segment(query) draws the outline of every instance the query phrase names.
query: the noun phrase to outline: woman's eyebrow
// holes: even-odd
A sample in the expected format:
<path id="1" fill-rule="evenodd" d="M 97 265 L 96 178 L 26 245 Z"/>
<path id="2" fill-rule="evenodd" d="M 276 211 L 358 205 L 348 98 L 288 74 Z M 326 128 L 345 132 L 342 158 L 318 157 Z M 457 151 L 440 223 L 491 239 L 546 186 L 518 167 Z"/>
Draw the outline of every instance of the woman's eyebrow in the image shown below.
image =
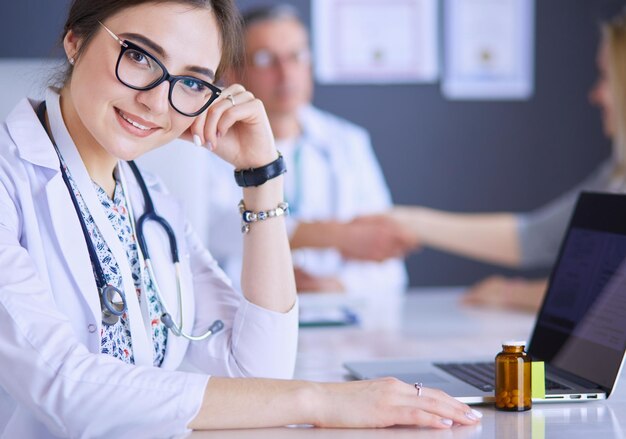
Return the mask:
<path id="1" fill-rule="evenodd" d="M 198 66 L 188 66 L 185 68 L 189 71 L 197 73 L 205 76 L 209 78 L 211 82 L 215 80 L 215 73 L 210 69 Z"/>
<path id="2" fill-rule="evenodd" d="M 154 52 L 162 58 L 167 59 L 168 57 L 163 47 L 143 35 L 134 33 L 124 33 L 119 36 L 126 39 L 130 39 L 150 48 L 150 50 Z M 204 67 L 196 66 L 187 66 L 186 70 L 197 73 L 208 77 L 212 82 L 215 78 L 215 72 L 212 70 Z"/>
<path id="3" fill-rule="evenodd" d="M 160 45 L 148 38 L 140 34 L 132 33 L 124 33 L 119 36 L 126 39 L 130 39 L 139 42 L 143 45 L 147 46 L 154 52 L 163 58 L 167 58 L 167 55 L 165 51 Z"/>

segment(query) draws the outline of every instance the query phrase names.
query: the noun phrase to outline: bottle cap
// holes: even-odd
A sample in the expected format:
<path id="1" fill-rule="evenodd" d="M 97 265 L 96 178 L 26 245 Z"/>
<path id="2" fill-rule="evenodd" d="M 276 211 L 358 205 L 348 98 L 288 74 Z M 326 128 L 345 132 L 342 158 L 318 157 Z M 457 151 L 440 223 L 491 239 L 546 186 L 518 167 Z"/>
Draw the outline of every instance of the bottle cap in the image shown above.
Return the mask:
<path id="1" fill-rule="evenodd" d="M 526 341 L 520 340 L 508 340 L 502 342 L 502 346 L 513 346 L 518 347 L 520 346 L 525 347 L 526 345 Z"/>

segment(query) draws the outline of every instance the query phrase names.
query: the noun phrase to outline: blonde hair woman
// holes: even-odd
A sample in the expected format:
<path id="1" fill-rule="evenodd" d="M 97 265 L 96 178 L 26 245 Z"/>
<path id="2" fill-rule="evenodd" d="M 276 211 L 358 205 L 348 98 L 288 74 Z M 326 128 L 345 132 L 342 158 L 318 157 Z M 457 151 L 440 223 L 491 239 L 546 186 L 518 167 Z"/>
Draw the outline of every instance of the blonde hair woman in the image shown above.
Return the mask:
<path id="1" fill-rule="evenodd" d="M 523 268 L 549 266 L 555 261 L 561 240 L 578 194 L 582 190 L 622 192 L 626 187 L 626 11 L 602 26 L 602 38 L 597 57 L 598 77 L 589 94 L 589 101 L 601 109 L 604 134 L 613 140 L 613 152 L 611 157 L 597 168 L 587 179 L 568 192 L 535 211 L 519 214 L 510 213 L 458 214 L 421 207 L 398 206 L 391 214 L 404 225 L 411 229 L 422 245 L 471 258 L 505 266 Z M 538 307 L 545 291 L 546 279 L 530 280 L 492 276 L 474 286 L 463 299 L 469 303 L 520 308 L 533 310 Z"/>

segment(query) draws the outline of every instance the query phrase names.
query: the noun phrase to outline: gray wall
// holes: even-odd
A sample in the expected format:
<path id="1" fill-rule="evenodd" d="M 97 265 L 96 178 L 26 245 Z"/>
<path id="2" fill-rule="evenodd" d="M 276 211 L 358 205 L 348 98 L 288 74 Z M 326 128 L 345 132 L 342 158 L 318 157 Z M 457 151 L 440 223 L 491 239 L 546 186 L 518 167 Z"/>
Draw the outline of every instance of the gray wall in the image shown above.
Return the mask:
<path id="1" fill-rule="evenodd" d="M 379 158 L 396 202 L 425 205 L 458 211 L 524 210 L 539 206 L 578 182 L 609 154 L 609 142 L 603 138 L 598 113 L 587 103 L 587 93 L 595 78 L 595 51 L 599 40 L 598 23 L 622 7 L 623 0 L 536 0 L 536 50 L 535 95 L 527 102 L 454 102 L 443 99 L 438 85 L 409 85 L 378 87 L 354 86 L 318 86 L 315 101 L 317 105 L 369 128 Z M 64 19 L 66 0 L 24 0 L 17 2 L 2 0 L 0 57 L 43 57 L 52 55 Z M 412 285 L 467 284 L 497 269 L 432 251 L 425 251 L 409 257 L 408 262 Z M 305 19 L 309 20 L 309 0 L 293 0 Z M 261 3 L 257 0 L 238 0 L 240 7 Z"/>

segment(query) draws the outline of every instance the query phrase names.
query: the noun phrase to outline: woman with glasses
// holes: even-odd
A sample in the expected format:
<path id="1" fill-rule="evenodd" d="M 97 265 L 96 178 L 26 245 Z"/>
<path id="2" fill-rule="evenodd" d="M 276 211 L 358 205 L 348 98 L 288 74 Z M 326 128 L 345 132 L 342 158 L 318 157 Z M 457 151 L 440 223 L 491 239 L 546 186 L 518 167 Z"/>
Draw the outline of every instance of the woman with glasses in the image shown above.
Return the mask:
<path id="1" fill-rule="evenodd" d="M 239 19 L 232 0 L 141 1 L 137 0 L 73 0 L 65 27 L 63 46 L 68 59 L 68 74 L 59 88 L 49 90 L 43 102 L 21 101 L 0 128 L 0 365 L 0 431 L 3 437 L 172 437 L 193 429 L 263 427 L 298 423 L 343 427 L 377 427 L 403 423 L 447 429 L 454 423 L 475 424 L 479 414 L 441 392 L 388 379 L 336 384 L 324 384 L 285 380 L 293 375 L 297 340 L 297 301 L 284 220 L 289 208 L 283 200 L 282 175 L 286 169 L 275 147 L 263 105 L 239 84 L 222 90 L 214 85 L 221 72 L 239 58 Z M 143 175 L 131 160 L 178 137 L 200 144 L 232 165 L 243 195 L 240 208 L 244 238 L 242 294 L 236 291 L 183 219 L 180 209 L 154 177 Z"/>

